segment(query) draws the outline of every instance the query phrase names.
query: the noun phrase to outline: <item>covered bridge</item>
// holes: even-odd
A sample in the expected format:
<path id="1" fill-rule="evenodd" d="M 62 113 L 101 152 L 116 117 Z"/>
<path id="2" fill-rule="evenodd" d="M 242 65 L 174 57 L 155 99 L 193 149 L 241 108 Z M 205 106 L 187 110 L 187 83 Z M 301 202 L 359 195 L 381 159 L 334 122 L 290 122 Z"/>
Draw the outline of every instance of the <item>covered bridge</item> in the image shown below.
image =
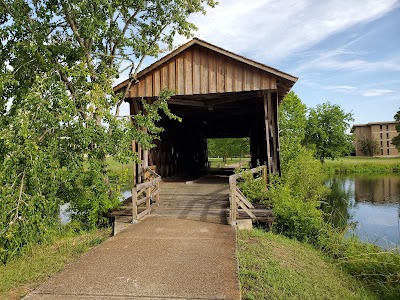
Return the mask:
<path id="1" fill-rule="evenodd" d="M 142 170 L 150 165 L 161 176 L 171 176 L 179 172 L 196 171 L 207 166 L 207 138 L 250 137 L 251 161 L 252 168 L 258 165 L 267 165 L 269 173 L 280 172 L 279 151 L 278 104 L 289 91 L 297 80 L 294 76 L 236 54 L 201 40 L 195 38 L 164 57 L 137 74 L 137 81 L 130 86 L 126 100 L 130 105 L 131 115 L 135 115 L 140 108 L 142 99 L 151 102 L 156 100 L 161 90 L 165 88 L 175 91 L 175 95 L 169 101 L 169 106 L 172 112 L 182 118 L 182 122 L 172 121 L 167 118 L 163 118 L 160 125 L 165 129 L 161 136 L 161 141 L 157 141 L 157 147 L 149 151 L 144 151 L 136 147 L 143 164 L 137 167 L 136 174 L 142 174 Z M 115 87 L 116 92 L 122 92 L 128 87 L 129 79 Z M 137 176 L 137 182 L 143 182 L 141 176 Z"/>

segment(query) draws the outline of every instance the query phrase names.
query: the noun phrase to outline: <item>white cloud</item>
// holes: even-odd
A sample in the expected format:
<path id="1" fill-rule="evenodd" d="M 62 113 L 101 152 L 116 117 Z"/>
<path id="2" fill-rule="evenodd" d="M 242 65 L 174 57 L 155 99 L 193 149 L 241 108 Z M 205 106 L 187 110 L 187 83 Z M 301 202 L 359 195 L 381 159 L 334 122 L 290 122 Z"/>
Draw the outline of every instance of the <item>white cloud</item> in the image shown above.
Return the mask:
<path id="1" fill-rule="evenodd" d="M 367 97 L 372 97 L 383 96 L 395 92 L 394 90 L 386 89 L 374 89 L 372 90 L 367 90 L 361 94 L 364 96 Z"/>
<path id="2" fill-rule="evenodd" d="M 312 67 L 313 68 L 323 69 L 330 70 L 351 70 L 358 71 L 356 70 L 368 71 L 385 70 L 396 71 L 400 71 L 400 60 L 395 58 L 379 61 L 370 61 L 358 59 L 350 59 L 348 60 L 332 58 L 321 58 L 305 64 L 297 70 L 304 70 Z"/>
<path id="3" fill-rule="evenodd" d="M 200 38 L 235 52 L 240 53 L 251 53 L 252 58 L 268 63 L 278 60 L 305 49 L 325 39 L 331 35 L 346 29 L 356 24 L 370 21 L 379 17 L 391 10 L 398 1 L 394 0 L 367 0 L 363 1 L 357 0 L 334 0 L 328 1 L 294 0 L 283 1 L 261 0 L 246 1 L 240 0 L 221 0 L 219 5 L 214 9 L 208 9 L 206 16 L 196 15 L 190 19 L 200 28 L 196 35 Z M 181 38 L 178 43 L 185 42 Z"/>
<path id="4" fill-rule="evenodd" d="M 343 85 L 339 85 L 341 86 L 326 86 L 325 89 L 330 90 L 348 91 L 356 89 L 355 87 L 351 86 Z"/>

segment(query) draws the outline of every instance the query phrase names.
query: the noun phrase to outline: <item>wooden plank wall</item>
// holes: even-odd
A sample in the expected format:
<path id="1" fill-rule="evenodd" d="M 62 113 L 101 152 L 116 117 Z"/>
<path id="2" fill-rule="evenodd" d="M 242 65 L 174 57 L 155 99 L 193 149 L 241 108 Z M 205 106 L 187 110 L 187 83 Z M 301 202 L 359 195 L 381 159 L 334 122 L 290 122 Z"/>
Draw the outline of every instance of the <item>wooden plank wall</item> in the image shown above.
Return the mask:
<path id="1" fill-rule="evenodd" d="M 139 78 L 139 82 L 131 87 L 128 97 L 132 98 L 151 97 L 157 97 L 162 89 L 167 88 L 176 92 L 175 95 L 186 95 L 233 92 L 260 90 L 277 89 L 276 78 L 266 72 L 240 62 L 208 49 L 195 45 L 184 51 L 174 58 L 159 66 L 141 78 Z"/>
<path id="2" fill-rule="evenodd" d="M 253 168 L 259 165 L 267 164 L 268 168 L 268 173 L 280 173 L 279 140 L 278 113 L 278 94 L 273 92 L 266 91 L 265 95 L 260 100 L 259 114 L 254 116 L 256 120 L 250 134 L 251 167 Z"/>

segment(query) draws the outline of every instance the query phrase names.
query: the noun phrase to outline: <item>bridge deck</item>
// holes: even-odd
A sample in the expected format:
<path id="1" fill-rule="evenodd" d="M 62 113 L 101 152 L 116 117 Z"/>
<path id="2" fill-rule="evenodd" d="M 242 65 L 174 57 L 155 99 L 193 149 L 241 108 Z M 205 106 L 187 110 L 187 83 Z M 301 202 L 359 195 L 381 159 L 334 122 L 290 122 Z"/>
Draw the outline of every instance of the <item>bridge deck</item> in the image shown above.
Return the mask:
<path id="1" fill-rule="evenodd" d="M 160 205 L 154 210 L 153 215 L 164 216 L 174 216 L 181 219 L 189 219 L 226 224 L 229 213 L 229 191 L 228 176 L 224 175 L 210 175 L 194 181 L 172 180 L 166 180 L 161 184 Z"/>
<path id="2" fill-rule="evenodd" d="M 152 211 L 151 215 L 167 217 L 174 217 L 178 219 L 182 219 L 195 220 L 214 223 L 227 224 L 229 213 L 229 190 L 228 175 L 220 175 L 211 175 L 205 176 L 193 181 L 188 181 L 183 178 L 164 178 L 160 186 L 161 190 L 159 206 Z M 132 207 L 131 196 L 124 201 L 124 205 L 119 209 L 108 213 L 107 216 L 113 219 L 114 235 L 127 227 L 132 221 Z M 138 207 L 139 212 L 145 209 L 143 207 Z"/>

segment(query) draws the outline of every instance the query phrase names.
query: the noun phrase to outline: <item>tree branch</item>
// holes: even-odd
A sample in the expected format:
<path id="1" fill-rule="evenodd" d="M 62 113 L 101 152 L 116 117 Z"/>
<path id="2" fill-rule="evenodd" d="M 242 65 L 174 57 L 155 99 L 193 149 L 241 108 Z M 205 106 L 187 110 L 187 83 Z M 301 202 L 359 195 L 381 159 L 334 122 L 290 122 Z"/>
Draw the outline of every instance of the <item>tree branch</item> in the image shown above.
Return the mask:
<path id="1" fill-rule="evenodd" d="M 71 94 L 71 95 L 75 102 L 77 98 L 76 96 L 76 92 L 75 89 L 73 85 L 69 80 L 67 76 L 66 76 L 59 67 L 57 70 L 61 79 L 64 83 Z M 77 107 L 78 110 L 83 120 L 87 120 L 87 115 L 84 111 L 82 107 Z"/>
<path id="2" fill-rule="evenodd" d="M 111 48 L 111 40 L 110 43 L 110 49 L 111 49 L 110 53 L 111 57 L 114 57 L 116 51 L 119 46 L 120 41 L 123 39 L 126 33 L 126 32 L 131 24 L 132 21 L 137 15 L 141 10 L 139 9 L 137 9 L 128 19 L 125 23 L 124 27 L 119 38 L 115 41 L 114 45 Z M 110 62 L 110 63 L 111 68 L 114 64 L 114 59 L 112 58 Z"/>
<path id="3" fill-rule="evenodd" d="M 80 46 L 85 49 L 86 48 L 85 45 L 84 39 L 80 36 L 78 28 L 74 20 L 69 12 L 69 11 L 64 2 L 62 2 L 63 11 L 66 17 L 67 22 L 69 25 Z"/>
<path id="4" fill-rule="evenodd" d="M 17 221 L 19 216 L 19 208 L 22 201 L 22 195 L 24 183 L 25 175 L 25 171 L 24 171 L 22 176 L 21 183 L 19 191 L 19 195 L 16 208 L 14 209 L 15 211 L 15 215 L 13 219 L 9 224 L 10 225 L 11 225 Z"/>
<path id="5" fill-rule="evenodd" d="M 132 67 L 129 78 L 130 78 L 126 87 L 125 88 L 124 93 L 121 99 L 117 103 L 115 116 L 118 117 L 120 112 L 120 107 L 125 100 L 129 92 L 129 90 L 133 82 L 137 80 L 136 76 L 144 60 L 147 55 L 147 51 L 155 44 L 168 24 L 165 24 L 160 30 L 157 36 L 155 36 L 153 40 L 149 45 L 147 49 L 141 58 L 133 73 L 132 75 L 132 73 L 134 66 L 132 66 Z"/>
<path id="6" fill-rule="evenodd" d="M 76 21 L 73 18 L 65 4 L 64 2 L 62 5 L 64 14 L 65 14 L 67 22 L 69 25 L 77 41 L 84 51 L 85 52 L 86 62 L 89 68 L 91 75 L 90 74 L 91 80 L 93 83 L 97 77 L 95 74 L 94 68 L 93 61 L 90 55 L 90 47 L 91 49 L 93 43 L 92 39 L 86 40 L 81 37 L 79 31 Z"/>

